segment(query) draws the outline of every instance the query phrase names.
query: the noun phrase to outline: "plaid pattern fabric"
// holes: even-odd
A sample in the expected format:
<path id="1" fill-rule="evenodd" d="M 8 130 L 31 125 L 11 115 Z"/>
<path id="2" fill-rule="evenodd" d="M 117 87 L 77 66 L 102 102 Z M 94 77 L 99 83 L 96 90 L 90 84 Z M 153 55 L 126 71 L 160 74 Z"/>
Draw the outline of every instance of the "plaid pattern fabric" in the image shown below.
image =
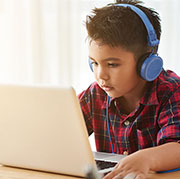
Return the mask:
<path id="1" fill-rule="evenodd" d="M 169 70 L 165 71 L 163 70 L 158 78 L 149 84 L 147 91 L 141 100 L 138 108 L 128 115 L 123 115 L 119 108 L 118 98 L 110 98 L 109 103 L 109 119 L 110 131 L 114 149 L 115 153 L 123 154 L 125 150 L 129 154 L 141 149 L 156 146 L 168 142 L 174 141 L 179 142 L 180 140 L 180 78 L 176 74 Z M 112 152 L 111 145 L 108 134 L 106 119 L 106 110 L 107 96 L 105 92 L 100 88 L 96 82 L 91 84 L 89 88 L 78 95 L 80 103 L 85 120 L 89 135 L 94 131 L 97 151 L 106 152 Z"/>

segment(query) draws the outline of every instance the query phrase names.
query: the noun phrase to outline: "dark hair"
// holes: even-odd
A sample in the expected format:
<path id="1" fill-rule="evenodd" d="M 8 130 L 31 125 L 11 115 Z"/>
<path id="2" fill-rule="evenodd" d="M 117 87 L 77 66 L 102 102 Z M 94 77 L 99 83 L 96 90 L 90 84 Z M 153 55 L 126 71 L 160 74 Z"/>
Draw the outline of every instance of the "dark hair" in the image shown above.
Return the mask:
<path id="1" fill-rule="evenodd" d="M 135 0 L 115 0 L 117 1 L 106 6 L 101 8 L 96 8 L 92 10 L 93 14 L 88 16 L 86 20 L 86 26 L 90 40 L 100 40 L 104 44 L 114 47 L 120 46 L 129 51 L 134 53 L 135 57 L 138 58 L 149 51 L 150 49 L 148 46 L 147 35 L 147 31 L 144 24 L 138 15 L 134 12 L 128 7 L 121 7 L 114 5 L 122 3 L 127 4 L 131 4 L 139 8 L 146 14 L 153 26 L 155 30 L 158 39 L 160 40 L 161 30 L 160 19 L 158 13 L 153 10 L 154 9 L 143 7 L 145 6 L 139 5 L 143 2 Z"/>

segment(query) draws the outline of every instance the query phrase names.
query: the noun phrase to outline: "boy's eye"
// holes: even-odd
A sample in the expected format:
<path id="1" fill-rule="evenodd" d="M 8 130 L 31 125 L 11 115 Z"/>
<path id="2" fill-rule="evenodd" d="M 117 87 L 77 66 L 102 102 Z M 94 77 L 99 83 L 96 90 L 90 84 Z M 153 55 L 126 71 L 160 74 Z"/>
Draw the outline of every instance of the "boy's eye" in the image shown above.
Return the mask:
<path id="1" fill-rule="evenodd" d="M 119 64 L 113 63 L 108 63 L 108 66 L 111 67 L 115 67 L 119 66 Z"/>
<path id="2" fill-rule="evenodd" d="M 91 61 L 91 64 L 94 65 L 98 65 L 98 63 L 93 61 Z"/>

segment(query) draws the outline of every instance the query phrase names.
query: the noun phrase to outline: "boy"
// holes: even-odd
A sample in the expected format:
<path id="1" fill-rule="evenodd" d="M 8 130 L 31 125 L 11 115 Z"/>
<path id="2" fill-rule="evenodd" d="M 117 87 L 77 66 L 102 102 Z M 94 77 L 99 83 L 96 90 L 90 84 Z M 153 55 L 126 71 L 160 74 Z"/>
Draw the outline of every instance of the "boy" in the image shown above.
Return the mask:
<path id="1" fill-rule="evenodd" d="M 141 70 L 145 62 L 145 60 L 153 55 L 158 58 L 155 62 L 161 61 L 161 58 L 157 56 L 158 43 L 150 46 L 146 28 L 142 20 L 137 13 L 133 11 L 131 7 L 119 6 L 116 4 L 129 4 L 139 8 L 145 13 L 154 28 L 158 41 L 161 33 L 160 21 L 157 13 L 151 9 L 142 6 L 139 1 L 133 0 L 117 0 L 116 3 L 107 5 L 106 7 L 94 9 L 94 14 L 87 18 L 86 24 L 89 40 L 89 52 L 90 64 L 95 76 L 96 82 L 90 85 L 91 86 L 80 94 L 79 98 L 89 135 L 94 131 L 97 151 L 106 152 L 111 152 L 128 155 L 124 159 L 120 161 L 112 172 L 108 174 L 105 178 L 122 178 L 128 174 L 133 173 L 138 178 L 145 178 L 150 170 L 155 171 L 160 171 L 172 169 L 180 167 L 180 77 L 171 71 L 166 71 L 160 67 L 159 73 L 152 79 L 146 78 L 141 74 Z M 159 64 L 153 67 L 150 77 L 154 74 L 154 70 Z"/>

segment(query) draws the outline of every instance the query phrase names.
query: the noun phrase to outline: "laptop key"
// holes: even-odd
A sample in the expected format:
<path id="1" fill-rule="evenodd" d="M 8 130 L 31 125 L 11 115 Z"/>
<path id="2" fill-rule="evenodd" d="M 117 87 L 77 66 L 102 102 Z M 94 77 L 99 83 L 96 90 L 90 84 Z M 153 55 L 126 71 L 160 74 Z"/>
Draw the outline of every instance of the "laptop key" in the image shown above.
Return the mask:
<path id="1" fill-rule="evenodd" d="M 115 167 L 114 166 L 118 163 L 116 162 L 104 161 L 100 160 L 96 160 L 96 164 L 98 169 L 102 170 L 103 169 Z"/>

